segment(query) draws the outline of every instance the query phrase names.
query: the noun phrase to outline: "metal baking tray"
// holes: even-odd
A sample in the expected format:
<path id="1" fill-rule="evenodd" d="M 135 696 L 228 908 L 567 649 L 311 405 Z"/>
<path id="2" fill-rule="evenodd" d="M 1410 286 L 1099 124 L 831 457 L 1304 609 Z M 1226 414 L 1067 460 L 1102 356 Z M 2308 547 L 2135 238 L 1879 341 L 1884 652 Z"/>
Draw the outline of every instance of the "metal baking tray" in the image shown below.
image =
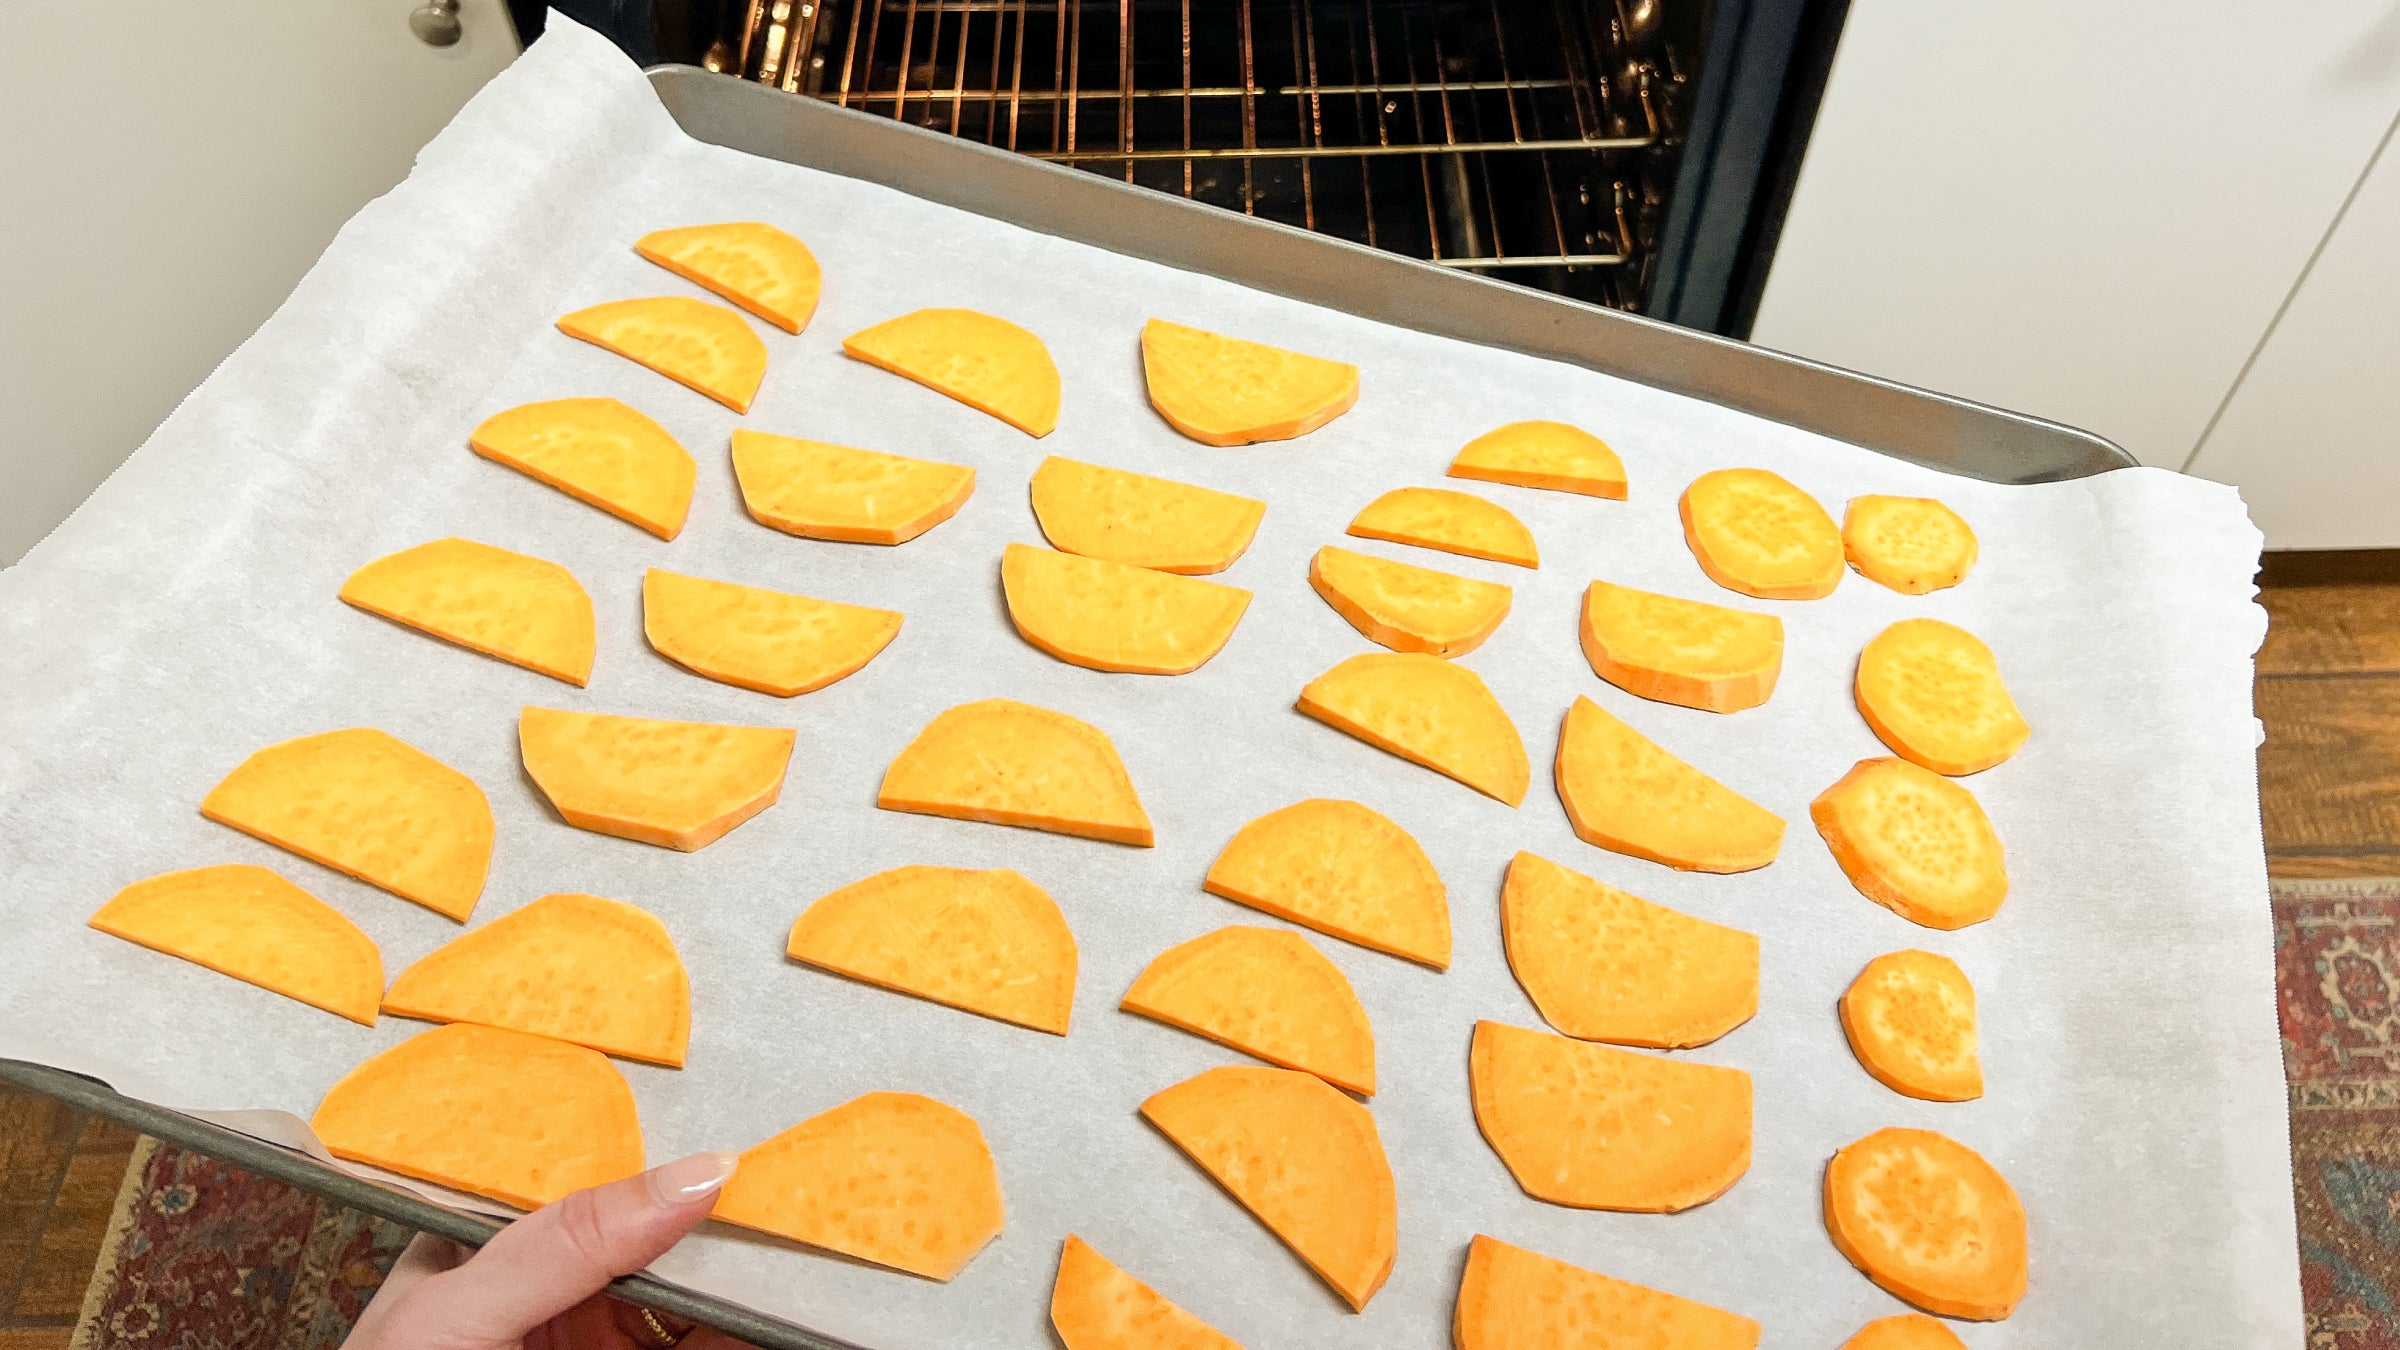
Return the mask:
<path id="1" fill-rule="evenodd" d="M 1767 418 L 1942 471 L 1993 482 L 2026 484 L 2082 478 L 2135 464 L 2123 449 L 2087 432 L 1309 233 L 691 67 L 666 65 L 646 72 L 654 90 L 683 131 L 705 142 L 874 183 L 1041 232 L 1407 328 L 1573 364 Z M 432 1203 L 193 1116 L 129 1099 L 96 1080 L 31 1063 L 0 1059 L 0 1082 L 51 1097 L 158 1138 L 413 1228 L 477 1246 L 498 1231 L 500 1220 Z M 625 1298 L 776 1350 L 860 1350 L 855 1346 L 647 1276 L 633 1276 L 613 1286 Z"/>

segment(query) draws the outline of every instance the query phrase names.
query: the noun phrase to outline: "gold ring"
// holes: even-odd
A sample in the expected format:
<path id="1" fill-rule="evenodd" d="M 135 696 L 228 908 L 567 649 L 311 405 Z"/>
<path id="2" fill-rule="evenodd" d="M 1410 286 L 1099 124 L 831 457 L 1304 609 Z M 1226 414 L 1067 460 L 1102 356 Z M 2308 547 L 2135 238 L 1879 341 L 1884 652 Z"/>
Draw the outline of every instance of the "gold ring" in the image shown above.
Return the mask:
<path id="1" fill-rule="evenodd" d="M 650 1343 L 654 1350 L 671 1350 L 692 1333 L 690 1327 L 679 1333 L 671 1331 L 664 1325 L 653 1311 L 646 1307 L 637 1308 L 644 1328 L 655 1340 Z"/>

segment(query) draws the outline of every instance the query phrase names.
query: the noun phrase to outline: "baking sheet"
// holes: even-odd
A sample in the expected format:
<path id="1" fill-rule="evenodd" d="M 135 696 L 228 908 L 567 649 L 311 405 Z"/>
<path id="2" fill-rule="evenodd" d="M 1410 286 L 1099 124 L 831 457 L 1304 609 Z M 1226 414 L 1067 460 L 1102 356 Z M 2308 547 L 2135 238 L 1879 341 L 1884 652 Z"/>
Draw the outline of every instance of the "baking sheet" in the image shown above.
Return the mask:
<path id="1" fill-rule="evenodd" d="M 1980 1150 L 2014 1181 L 2031 1218 L 2032 1290 L 2012 1320 L 1966 1331 L 1973 1346 L 2290 1344 L 2301 1325 L 2249 701 L 2257 536 L 2231 489 L 2146 469 L 2033 488 L 1973 483 L 1580 369 L 1437 339 L 1056 240 L 856 182 L 690 142 L 612 47 L 559 18 L 423 155 L 412 178 L 352 221 L 286 304 L 0 590 L 0 1053 L 100 1075 L 131 1096 L 189 1109 L 306 1112 L 336 1076 L 423 1025 L 357 1026 L 90 931 L 81 921 L 122 884 L 167 869 L 239 860 L 275 866 L 359 921 L 395 971 L 459 931 L 443 918 L 200 819 L 199 797 L 252 748 L 340 725 L 378 725 L 474 776 L 500 818 L 481 922 L 556 890 L 639 902 L 666 921 L 695 977 L 689 1068 L 629 1066 L 653 1160 L 753 1142 L 868 1089 L 920 1090 L 973 1114 L 993 1144 L 1009 1205 L 1008 1231 L 946 1287 L 714 1226 L 667 1256 L 657 1274 L 873 1347 L 1044 1346 L 1047 1287 L 1069 1230 L 1249 1346 L 1440 1347 L 1467 1241 L 1477 1231 L 1760 1318 L 1770 1346 L 1828 1346 L 1898 1305 L 1852 1270 L 1821 1233 L 1821 1163 L 1839 1145 L 1890 1123 L 1940 1128 Z M 1443 974 L 1324 939 L 1375 1021 L 1383 1088 L 1371 1105 L 1399 1181 L 1401 1256 L 1385 1289 L 1357 1316 L 1134 1112 L 1146 1094 L 1237 1055 L 1112 1007 L 1150 956 L 1227 922 L 1276 922 L 1199 890 L 1208 861 L 1244 820 L 1311 794 L 1360 798 L 1416 834 L 1449 883 L 1457 957 Z M 1521 847 L 1685 911 L 1761 933 L 1760 1015 L 1695 1058 L 1755 1075 L 1756 1161 L 1726 1197 L 1678 1217 L 1575 1212 L 1526 1199 L 1474 1130 L 1464 1060 L 1476 1018 L 1541 1025 L 1505 967 L 1495 897 L 1508 858 Z M 1965 586 L 1910 599 L 1851 576 L 1829 600 L 1787 605 L 1787 669 L 1771 703 L 1729 718 L 1639 701 L 1594 679 L 1574 641 L 1579 591 L 1592 577 L 1719 601 L 1680 540 L 1674 497 L 1695 473 L 1738 463 L 1774 467 L 1833 506 L 1862 491 L 1939 494 L 1976 524 L 1983 557 Z M 2012 761 L 1971 781 L 2009 846 L 2013 895 L 1996 920 L 1954 935 L 1916 929 L 1855 893 L 1807 824 L 1807 801 L 1878 745 L 1847 697 L 1854 653 L 1886 623 L 1915 614 L 1961 622 L 1993 645 L 2036 734 Z M 1101 674 L 1056 663 L 1013 635 L 996 584 L 1003 544 L 1040 541 L 1024 485 L 1049 453 L 1255 494 L 1271 503 L 1254 547 L 1221 579 L 1257 593 L 1232 643 L 1200 673 L 1171 679 Z M 1305 681 L 1367 645 L 1309 590 L 1307 556 L 1328 541 L 1511 583 L 1515 612 L 1470 658 L 1522 729 L 1538 780 L 1517 811 L 1337 734 L 1290 709 Z M 1082 948 L 1073 1034 L 1051 1038 L 791 965 L 783 934 L 809 900 L 876 870 L 910 862 L 1019 868 L 1060 901 Z M 693 856 L 571 830 L 547 810 L 516 762 L 514 712 L 524 704 L 799 728 L 781 804 Z M 775 221 L 810 241 L 829 283 L 808 333 L 770 332 L 767 384 L 746 419 L 548 326 L 559 312 L 624 296 L 697 293 L 627 247 L 656 226 L 744 217 Z M 1073 712 L 1113 735 L 1158 830 L 1154 850 L 874 810 L 889 759 L 941 708 L 997 694 Z M 1687 876 L 1577 842 L 1547 783 L 1560 716 L 1583 693 L 1791 822 L 1782 859 L 1741 877 Z M 333 593 L 365 560 L 452 533 L 565 563 L 594 594 L 602 644 L 591 687 L 581 691 L 348 610 Z M 639 635 L 639 577 L 649 565 L 906 611 L 900 638 L 861 674 L 785 702 L 691 677 L 650 652 Z M 1459 443 L 1524 416 L 1585 424 L 1622 450 L 1634 485 L 1629 503 L 1471 484 L 1526 520 L 1544 550 L 1538 573 L 1341 537 L 1349 516 L 1389 486 L 1434 483 Z M 897 550 L 791 539 L 746 519 L 724 450 L 736 424 L 974 464 L 979 486 L 960 516 Z M 1134 334 L 1152 314 L 1358 361 L 1358 408 L 1301 441 L 1223 451 L 1182 440 L 1144 404 Z M 660 419 L 703 465 L 689 527 L 667 544 L 466 451 L 465 433 L 488 413 L 532 399 L 608 393 Z M 1832 1005 L 1867 958 L 1906 945 L 1953 954 L 1979 986 L 1988 1096 L 1952 1106 L 1901 1099 L 1868 1079 L 1847 1053 Z M 1039 332 L 1067 377 L 1060 429 L 1042 442 L 839 353 L 839 336 L 922 304 L 989 308 Z"/>

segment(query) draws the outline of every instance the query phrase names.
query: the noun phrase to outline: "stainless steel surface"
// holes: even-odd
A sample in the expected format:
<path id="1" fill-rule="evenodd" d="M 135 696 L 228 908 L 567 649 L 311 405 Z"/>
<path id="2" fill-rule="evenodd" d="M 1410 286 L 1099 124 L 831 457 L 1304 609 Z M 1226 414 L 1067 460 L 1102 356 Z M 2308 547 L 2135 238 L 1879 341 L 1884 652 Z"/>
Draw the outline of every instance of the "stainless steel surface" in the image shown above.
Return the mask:
<path id="1" fill-rule="evenodd" d="M 409 23 L 412 34 L 429 46 L 444 48 L 455 45 L 463 36 L 463 27 L 459 13 L 461 0 L 427 0 L 409 13 Z"/>

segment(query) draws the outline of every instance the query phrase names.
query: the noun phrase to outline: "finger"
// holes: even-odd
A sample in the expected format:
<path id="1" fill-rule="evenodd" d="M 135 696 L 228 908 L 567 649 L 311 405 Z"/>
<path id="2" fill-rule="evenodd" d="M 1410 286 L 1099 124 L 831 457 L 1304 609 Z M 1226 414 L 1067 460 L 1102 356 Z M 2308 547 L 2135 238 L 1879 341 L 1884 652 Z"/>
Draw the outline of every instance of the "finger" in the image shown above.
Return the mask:
<path id="1" fill-rule="evenodd" d="M 466 1258 L 468 1252 L 455 1243 L 428 1232 L 419 1232 L 412 1238 L 361 1313 L 353 1329 L 354 1343 L 364 1347 L 379 1343 L 382 1326 L 406 1298 L 411 1290 L 431 1277 L 460 1265 Z"/>

